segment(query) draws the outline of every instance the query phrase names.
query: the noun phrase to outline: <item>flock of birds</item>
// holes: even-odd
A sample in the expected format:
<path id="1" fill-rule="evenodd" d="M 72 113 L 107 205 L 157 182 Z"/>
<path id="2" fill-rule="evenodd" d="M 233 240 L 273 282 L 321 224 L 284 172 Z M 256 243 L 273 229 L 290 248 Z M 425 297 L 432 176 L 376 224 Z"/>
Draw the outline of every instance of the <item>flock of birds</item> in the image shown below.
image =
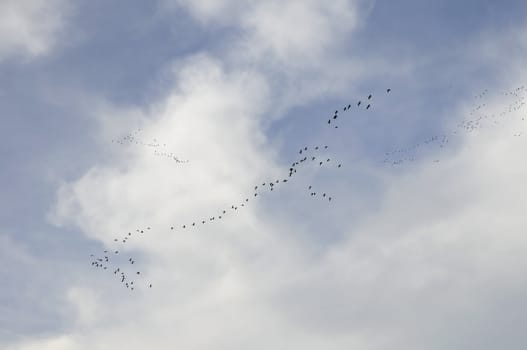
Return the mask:
<path id="1" fill-rule="evenodd" d="M 196 218 L 187 222 L 172 225 L 166 230 L 190 230 L 206 224 L 220 221 L 229 215 L 233 215 L 253 201 L 258 199 L 263 192 L 272 192 L 288 184 L 305 165 L 320 167 L 328 167 L 335 170 L 342 169 L 342 164 L 328 156 L 329 146 L 323 145 L 309 146 L 305 145 L 298 150 L 298 157 L 290 165 L 282 177 L 272 179 L 253 185 L 252 190 L 239 200 L 209 215 Z M 504 110 L 497 113 L 485 113 L 486 103 L 480 103 L 471 110 L 468 117 L 460 122 L 454 129 L 444 133 L 428 137 L 422 141 L 404 148 L 395 149 L 385 153 L 384 163 L 394 166 L 418 159 L 416 153 L 419 149 L 433 145 L 443 149 L 454 135 L 462 133 L 470 133 L 485 127 L 497 125 L 513 112 L 520 110 L 526 105 L 525 98 L 522 94 L 527 91 L 524 85 L 503 94 L 515 98 Z M 115 245 L 114 249 L 107 249 L 97 256 L 91 254 L 91 265 L 100 270 L 113 272 L 118 281 L 125 287 L 132 291 L 141 286 L 151 288 L 153 283 L 138 281 L 142 275 L 134 257 L 124 256 L 122 246 L 135 236 L 141 236 L 151 230 L 149 226 L 131 231 L 113 239 Z M 142 129 L 137 130 L 120 139 L 111 141 L 120 144 L 133 144 L 153 148 L 155 155 L 167 157 L 179 163 L 185 163 L 189 161 L 181 161 L 172 153 L 158 151 L 162 148 L 166 148 L 166 144 L 161 144 L 155 139 L 151 142 L 142 142 L 138 136 Z M 349 113 L 353 107 L 369 110 L 373 107 L 373 94 L 369 95 L 363 99 L 346 105 L 333 113 L 327 121 L 327 125 L 334 128 L 338 128 L 338 122 L 343 113 Z M 332 203 L 334 196 L 329 193 L 316 191 L 312 184 L 305 188 L 310 197 L 317 197 Z M 476 99 L 481 100 L 489 93 L 487 89 L 476 96 Z M 512 136 L 520 136 L 524 133 L 519 132 Z M 386 89 L 386 94 L 390 93 L 392 89 Z M 126 266 L 122 266 L 122 262 L 126 262 Z M 440 162 L 436 158 L 434 162 Z"/>
<path id="2" fill-rule="evenodd" d="M 156 138 L 149 142 L 143 141 L 139 136 L 143 129 L 138 128 L 138 129 L 118 139 L 112 140 L 112 143 L 123 145 L 136 145 L 145 147 L 153 149 L 153 155 L 156 156 L 166 158 L 173 161 L 177 163 L 188 163 L 188 160 L 182 160 L 174 153 L 166 150 L 167 146 L 166 143 L 161 144 Z"/>
<path id="3" fill-rule="evenodd" d="M 468 117 L 459 122 L 455 127 L 443 133 L 435 135 L 407 147 L 395 149 L 385 153 L 384 164 L 394 166 L 398 166 L 408 162 L 413 162 L 419 160 L 418 152 L 427 148 L 435 147 L 438 151 L 444 149 L 454 137 L 464 134 L 473 133 L 481 129 L 494 127 L 504 124 L 512 116 L 518 115 L 514 112 L 521 111 L 526 105 L 527 101 L 524 95 L 527 91 L 525 84 L 505 92 L 501 95 L 513 98 L 501 111 L 489 111 L 484 108 L 489 106 L 481 101 L 488 95 L 488 89 L 483 90 L 482 92 L 475 96 L 475 99 L 482 102 L 475 105 L 468 114 Z M 516 137 L 524 135 L 524 131 L 515 131 L 511 136 Z M 434 158 L 433 163 L 439 163 L 440 159 Z M 526 116 L 520 116 L 522 121 L 526 120 Z M 439 155 L 436 151 L 436 156 Z"/>

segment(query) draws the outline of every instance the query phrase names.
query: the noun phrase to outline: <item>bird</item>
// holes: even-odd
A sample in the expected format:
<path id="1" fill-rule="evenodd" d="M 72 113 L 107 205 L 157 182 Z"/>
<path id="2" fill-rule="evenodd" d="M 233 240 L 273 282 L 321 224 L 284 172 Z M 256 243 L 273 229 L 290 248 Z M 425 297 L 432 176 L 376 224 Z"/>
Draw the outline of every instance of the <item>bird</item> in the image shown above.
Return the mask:
<path id="1" fill-rule="evenodd" d="M 360 106 L 361 102 L 362 101 L 358 101 L 357 106 Z"/>
<path id="2" fill-rule="evenodd" d="M 391 89 L 389 87 L 386 91 L 387 93 L 391 92 Z"/>
<path id="3" fill-rule="evenodd" d="M 369 103 L 366 108 L 367 109 L 369 109 L 371 105 Z"/>
<path id="4" fill-rule="evenodd" d="M 371 93 L 368 97 L 368 101 L 369 100 L 372 98 L 372 94 Z"/>

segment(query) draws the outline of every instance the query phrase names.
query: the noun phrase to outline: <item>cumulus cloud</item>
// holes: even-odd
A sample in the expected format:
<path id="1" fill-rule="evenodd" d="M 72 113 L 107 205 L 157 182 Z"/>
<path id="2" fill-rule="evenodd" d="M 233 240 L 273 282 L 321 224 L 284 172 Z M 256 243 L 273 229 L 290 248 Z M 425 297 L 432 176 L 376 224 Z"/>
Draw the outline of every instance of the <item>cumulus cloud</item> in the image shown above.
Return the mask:
<path id="1" fill-rule="evenodd" d="M 185 347 L 195 349 L 218 348 L 232 349 L 281 347 L 315 349 L 325 346 L 334 349 L 388 349 L 394 347 L 412 349 L 464 349 L 471 346 L 490 350 L 504 343 L 513 350 L 524 347 L 521 325 L 525 323 L 523 296 L 527 290 L 523 277 L 527 269 L 524 210 L 526 189 L 519 185 L 527 175 L 522 153 L 527 139 L 510 135 L 525 126 L 521 110 L 511 115 L 508 122 L 464 137 L 460 150 L 437 165 L 425 161 L 398 175 L 379 175 L 386 188 L 380 207 L 355 225 L 339 219 L 343 239 L 314 257 L 306 248 L 308 233 L 298 240 L 297 222 L 272 219 L 262 206 L 253 202 L 244 212 L 215 226 L 207 225 L 195 231 L 167 230 L 174 221 L 188 221 L 195 212 L 212 211 L 245 191 L 251 182 L 270 174 L 279 164 L 265 150 L 265 137 L 257 135 L 258 108 L 249 103 L 265 91 L 265 85 L 247 83 L 243 75 L 226 76 L 219 63 L 205 58 L 184 68 L 169 98 L 157 108 L 144 127 L 145 135 L 161 135 L 192 159 L 188 166 L 167 165 L 141 149 L 133 150 L 124 164 L 101 165 L 76 182 L 65 187 L 59 199 L 59 219 L 82 226 L 87 234 L 110 245 L 113 233 L 149 222 L 157 231 L 132 243 L 126 251 L 143 254 L 150 280 L 154 280 L 157 288 L 131 295 L 115 288 L 108 294 L 93 286 L 79 285 L 70 287 L 68 298 L 78 310 L 78 326 L 68 334 L 39 341 L 40 347 L 78 349 L 123 346 L 132 349 Z M 506 100 L 497 95 L 488 110 L 503 110 Z M 12 349 L 32 349 L 36 344 L 19 344 Z M 233 98 L 242 91 L 249 99 Z"/>
<path id="2" fill-rule="evenodd" d="M 521 160 L 526 138 L 510 138 L 510 128 L 495 128 L 462 139 L 463 147 L 438 165 L 425 162 L 413 166 L 410 171 L 391 176 L 377 168 L 370 171 L 384 187 L 379 207 L 353 224 L 343 215 L 332 228 L 340 239 L 314 254 L 310 248 L 313 238 L 308 224 L 283 216 L 275 217 L 269 208 L 288 196 L 278 192 L 259 202 L 253 200 L 235 215 L 227 214 L 221 223 L 206 224 L 195 230 L 182 230 L 180 225 L 212 216 L 251 195 L 251 185 L 284 176 L 275 146 L 267 139 L 264 126 L 276 101 L 293 106 L 291 95 L 274 93 L 278 62 L 294 61 L 310 50 L 322 61 L 314 65 L 299 63 L 306 73 L 316 77 L 326 57 L 324 48 L 334 47 L 356 26 L 352 2 L 291 2 L 283 8 L 275 2 L 242 2 L 246 17 L 237 19 L 244 36 L 229 48 L 254 44 L 251 51 L 264 56 L 251 67 L 252 55 L 234 61 L 235 50 L 222 56 L 210 53 L 193 56 L 174 63 L 174 84 L 170 86 L 164 99 L 124 115 L 133 117 L 144 141 L 156 139 L 189 163 L 181 165 L 153 155 L 150 149 L 131 144 L 92 167 L 78 180 L 62 185 L 51 217 L 57 225 L 78 225 L 87 236 L 112 248 L 114 236 L 148 225 L 152 230 L 121 247 L 122 254 L 136 256 L 145 276 L 156 287 L 129 294 L 110 273 L 68 286 L 67 299 L 76 311 L 77 320 L 69 331 L 54 337 L 18 343 L 9 349 L 100 349 L 117 348 L 259 349 L 280 348 L 303 349 L 434 349 L 497 348 L 499 340 L 510 348 L 522 343 L 520 326 L 525 323 L 522 300 L 527 285 L 521 282 L 527 266 L 523 253 L 527 242 L 522 235 L 525 189 L 519 186 L 527 173 Z M 233 1 L 180 2 L 203 21 L 238 15 Z M 103 105 L 96 110 L 103 137 L 123 129 L 126 118 L 113 117 L 120 109 Z M 302 81 L 301 75 L 286 75 L 286 90 Z M 519 111 L 507 127 L 524 128 Z M 341 196 L 360 202 L 355 193 L 340 188 Z M 331 22 L 329 18 L 343 14 L 349 25 Z M 490 108 L 502 109 L 503 99 L 497 97 Z M 296 209 L 306 204 L 296 197 L 290 201 Z M 298 22 L 299 28 L 313 26 L 305 32 L 290 24 Z M 493 327 L 496 320 L 509 327 Z M 327 229 L 317 235 L 335 234 Z M 275 63 L 266 64 L 266 56 Z"/>
<path id="3" fill-rule="evenodd" d="M 207 28 L 231 28 L 231 34 L 221 47 L 222 60 L 234 67 L 245 66 L 249 69 L 255 69 L 266 74 L 275 96 L 276 115 L 290 107 L 321 96 L 338 95 L 345 85 L 350 92 L 349 81 L 368 73 L 364 70 L 364 65 L 354 56 L 347 55 L 342 48 L 353 41 L 354 32 L 369 11 L 369 1 L 353 1 L 341 0 L 329 2 L 316 0 L 283 2 L 279 1 L 208 1 L 166 0 L 161 2 L 170 8 L 183 9 Z M 385 69 L 380 62 L 370 62 L 370 69 L 375 64 L 380 75 Z"/>
<path id="4" fill-rule="evenodd" d="M 0 3 L 0 60 L 10 56 L 19 55 L 26 58 L 36 57 L 48 54 L 58 43 L 60 33 L 64 26 L 68 11 L 68 5 L 62 0 L 5 0 Z"/>

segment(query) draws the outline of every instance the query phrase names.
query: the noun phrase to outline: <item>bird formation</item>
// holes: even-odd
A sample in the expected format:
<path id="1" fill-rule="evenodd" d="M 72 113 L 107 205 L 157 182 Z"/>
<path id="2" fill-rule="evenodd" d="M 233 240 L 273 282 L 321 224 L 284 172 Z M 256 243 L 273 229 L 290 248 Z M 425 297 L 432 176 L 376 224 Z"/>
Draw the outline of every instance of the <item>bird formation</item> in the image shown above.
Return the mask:
<path id="1" fill-rule="evenodd" d="M 286 176 L 265 181 L 254 185 L 250 193 L 243 198 L 225 207 L 210 215 L 183 223 L 171 225 L 168 229 L 175 231 L 192 230 L 208 223 L 219 221 L 229 215 L 233 215 L 243 208 L 247 206 L 253 201 L 261 197 L 264 192 L 272 192 L 288 183 L 294 177 L 304 164 L 310 163 L 317 167 L 326 166 L 331 163 L 331 159 L 325 154 L 321 154 L 321 151 L 329 149 L 328 145 L 311 147 L 305 146 L 298 152 L 305 156 L 293 162 L 289 168 Z M 132 272 L 127 272 L 114 257 L 121 256 L 122 245 L 128 243 L 130 239 L 142 236 L 152 229 L 150 226 L 143 229 L 135 229 L 113 239 L 114 249 L 110 250 L 104 250 L 102 256 L 96 256 L 91 253 L 92 260 L 91 265 L 102 270 L 112 271 L 122 285 L 131 291 L 146 284 L 149 288 L 153 287 L 151 283 L 144 283 L 138 284 L 137 281 L 141 274 L 139 269 L 132 269 Z M 331 202 L 333 197 L 326 193 L 320 193 L 319 197 Z M 317 193 L 309 185 L 310 197 L 316 197 Z M 135 259 L 129 257 L 126 263 L 130 266 L 135 264 Z M 340 163 L 335 166 L 336 169 L 342 168 Z M 120 262 L 122 265 L 122 258 Z"/>
<path id="2" fill-rule="evenodd" d="M 149 142 L 145 142 L 138 136 L 141 132 L 143 130 L 139 128 L 121 138 L 112 140 L 112 143 L 123 145 L 135 145 L 149 148 L 153 149 L 153 155 L 159 157 L 165 158 L 169 160 L 175 161 L 177 163 L 188 163 L 190 160 L 182 160 L 174 153 L 166 150 L 167 146 L 166 143 L 161 144 L 156 138 Z"/>
<path id="3" fill-rule="evenodd" d="M 92 259 L 91 264 L 94 268 L 104 271 L 112 272 L 116 279 L 125 287 L 131 291 L 133 291 L 139 286 L 148 286 L 148 289 L 152 287 L 152 283 L 142 283 L 138 284 L 137 278 L 141 275 L 141 271 L 134 266 L 136 260 L 130 256 L 126 261 L 126 257 L 116 258 L 120 255 L 124 255 L 118 250 L 104 250 L 100 256 L 96 256 L 93 254 L 89 254 Z M 122 240 L 124 244 L 132 234 L 130 231 L 125 239 Z M 144 230 L 137 230 L 143 234 Z M 123 262 L 129 266 L 123 266 Z"/>
<path id="4" fill-rule="evenodd" d="M 342 165 L 329 154 L 330 146 L 322 144 L 313 146 L 304 145 L 298 149 L 297 156 L 284 171 L 283 176 L 263 181 L 253 185 L 247 193 L 238 200 L 231 203 L 213 213 L 198 216 L 186 222 L 175 223 L 166 228 L 169 232 L 180 232 L 188 230 L 194 230 L 203 225 L 219 222 L 228 216 L 234 215 L 254 201 L 260 199 L 264 193 L 271 193 L 290 183 L 307 166 L 318 168 L 341 169 Z M 485 127 L 492 127 L 506 121 L 507 117 L 524 108 L 526 104 L 525 95 L 527 91 L 524 85 L 503 93 L 504 96 L 510 96 L 514 100 L 501 111 L 491 113 L 486 110 L 488 106 L 486 99 L 489 94 L 488 90 L 483 91 L 474 97 L 478 102 L 469 112 L 467 117 L 460 122 L 450 131 L 429 137 L 408 147 L 395 149 L 385 153 L 384 163 L 393 166 L 399 165 L 417 160 L 417 151 L 426 147 L 436 146 L 440 149 L 446 148 L 453 136 L 463 133 L 470 133 Z M 131 291 L 141 287 L 152 288 L 152 283 L 144 280 L 142 272 L 136 263 L 136 259 L 125 254 L 124 245 L 132 239 L 146 235 L 152 230 L 150 226 L 140 228 L 115 236 L 113 240 L 113 249 L 106 249 L 98 256 L 91 254 L 91 265 L 98 270 L 111 272 L 122 285 Z M 174 154 L 163 151 L 167 145 L 159 143 L 156 138 L 151 142 L 142 142 L 138 136 L 142 129 L 138 130 L 112 142 L 120 144 L 134 144 L 154 149 L 155 155 L 172 159 L 178 162 L 189 162 L 179 160 Z M 373 94 L 369 94 L 362 99 L 346 104 L 340 109 L 335 110 L 327 121 L 327 125 L 334 128 L 338 128 L 338 123 L 345 113 L 350 113 L 352 109 L 371 110 L 374 102 Z M 319 198 L 330 203 L 334 200 L 334 196 L 329 193 L 315 189 L 314 185 L 307 185 L 306 192 L 310 198 Z M 524 135 L 523 131 L 513 133 L 513 137 L 519 137 Z M 440 163 L 439 159 L 434 159 L 433 163 Z M 386 94 L 390 93 L 392 89 L 386 89 Z M 523 121 L 527 117 L 521 117 Z"/>
<path id="5" fill-rule="evenodd" d="M 271 193 L 287 184 L 304 168 L 309 165 L 318 168 L 328 167 L 335 170 L 342 168 L 342 164 L 337 161 L 328 154 L 329 150 L 329 145 L 319 145 L 311 146 L 305 145 L 299 149 L 297 158 L 291 162 L 284 176 L 260 182 L 252 186 L 251 191 L 237 201 L 208 215 L 199 217 L 184 223 L 174 224 L 167 228 L 170 232 L 196 229 L 200 226 L 220 221 L 229 215 L 234 215 L 253 201 L 259 199 L 265 193 Z M 114 237 L 113 242 L 115 246 L 113 250 L 104 250 L 100 256 L 91 255 L 92 259 L 91 266 L 104 271 L 111 271 L 122 285 L 131 291 L 135 290 L 140 286 L 152 287 L 151 283 L 142 281 L 138 284 L 141 274 L 141 270 L 137 268 L 134 269 L 136 260 L 130 256 L 127 260 L 122 257 L 123 245 L 128 243 L 130 239 L 143 236 L 150 231 L 151 226 L 130 231 L 118 236 Z M 137 136 L 142 130 L 138 128 L 135 132 L 131 133 L 120 139 L 111 141 L 120 144 L 134 144 L 154 149 L 154 155 L 177 159 L 173 154 L 162 151 L 166 144 L 161 145 L 155 138 L 152 142 L 142 142 Z M 319 198 L 330 203 L 333 199 L 332 194 L 315 190 L 313 185 L 309 185 L 306 190 L 311 198 Z M 372 107 L 373 94 L 369 94 L 364 101 L 360 100 L 355 103 L 358 108 L 368 110 Z M 337 128 L 338 110 L 336 110 L 333 116 L 328 122 Z M 352 108 L 351 103 L 342 108 L 342 112 L 350 112 Z M 390 93 L 392 89 L 387 89 L 385 93 Z M 126 264 L 127 269 L 121 264 Z"/>
<path id="6" fill-rule="evenodd" d="M 373 94 L 369 94 L 365 100 L 358 100 L 356 103 L 356 107 L 366 109 L 364 110 L 369 110 L 372 106 L 372 102 Z M 338 128 L 338 124 L 336 124 L 337 121 L 339 117 L 339 113 L 338 115 L 339 110 L 335 110 L 334 114 L 327 120 L 327 124 L 331 126 L 332 124 L 334 128 Z M 352 108 L 352 103 L 349 103 L 342 108 L 342 112 L 349 112 Z M 389 87 L 387 90 L 386 88 L 386 93 L 390 93 L 391 89 Z"/>
<path id="7" fill-rule="evenodd" d="M 395 149 L 385 153 L 384 164 L 392 166 L 398 166 L 410 162 L 416 161 L 418 158 L 417 152 L 427 147 L 435 146 L 439 150 L 443 150 L 453 138 L 462 134 L 473 133 L 484 128 L 489 128 L 498 126 L 508 121 L 511 116 L 517 115 L 515 112 L 523 110 L 526 104 L 526 95 L 527 91 L 525 85 L 523 85 L 500 94 L 514 99 L 509 103 L 500 111 L 487 111 L 488 104 L 483 100 L 488 97 L 489 90 L 486 89 L 475 96 L 475 100 L 481 100 L 481 102 L 473 107 L 468 114 L 468 117 L 459 122 L 454 128 L 442 134 L 435 135 L 407 147 Z M 524 131 L 517 131 L 512 134 L 513 137 L 519 137 L 524 135 Z M 439 159 L 435 159 L 433 163 L 439 163 Z M 527 118 L 522 115 L 521 120 L 523 121 Z"/>
<path id="8" fill-rule="evenodd" d="M 473 97 L 477 102 L 465 118 L 449 131 L 428 137 L 422 141 L 403 148 L 394 149 L 384 154 L 384 164 L 392 166 L 398 166 L 418 159 L 418 151 L 436 146 L 439 150 L 446 148 L 453 138 L 457 135 L 475 132 L 483 128 L 493 127 L 505 123 L 510 116 L 517 115 L 516 111 L 522 111 L 526 104 L 526 89 L 523 85 L 512 90 L 504 92 L 503 95 L 513 99 L 502 111 L 488 110 L 488 101 L 489 93 L 487 89 Z M 229 215 L 234 215 L 254 201 L 262 197 L 263 193 L 271 193 L 290 183 L 306 166 L 321 168 L 340 169 L 343 165 L 328 154 L 329 150 L 328 145 L 305 146 L 298 149 L 297 157 L 288 166 L 282 177 L 259 182 L 237 201 L 233 202 L 209 215 L 201 215 L 192 220 L 181 223 L 175 223 L 165 229 L 171 232 L 180 232 L 197 228 L 203 225 L 221 221 Z M 143 236 L 151 232 L 151 226 L 133 230 L 117 236 L 113 239 L 114 249 L 106 249 L 99 256 L 91 255 L 91 264 L 95 269 L 111 273 L 121 285 L 131 291 L 141 288 L 152 288 L 153 284 L 145 279 L 134 257 L 128 256 L 122 247 L 134 238 Z M 164 157 L 183 164 L 189 161 L 182 161 L 172 153 L 166 151 L 166 144 L 162 144 L 154 138 L 151 142 L 144 142 L 139 139 L 138 135 L 142 129 L 132 132 L 121 139 L 112 141 L 118 144 L 133 144 L 151 148 L 155 156 Z M 345 114 L 350 113 L 353 109 L 370 110 L 374 107 L 374 95 L 370 94 L 362 99 L 346 104 L 340 109 L 335 110 L 325 122 L 329 127 L 337 129 Z M 307 185 L 306 192 L 310 198 L 318 198 L 332 203 L 334 199 L 332 195 L 317 189 L 312 185 Z M 512 136 L 520 137 L 526 134 L 522 131 L 515 131 Z M 440 159 L 433 159 L 433 163 L 439 163 Z M 386 89 L 386 94 L 391 93 L 391 89 Z M 527 117 L 521 116 L 522 121 Z"/>

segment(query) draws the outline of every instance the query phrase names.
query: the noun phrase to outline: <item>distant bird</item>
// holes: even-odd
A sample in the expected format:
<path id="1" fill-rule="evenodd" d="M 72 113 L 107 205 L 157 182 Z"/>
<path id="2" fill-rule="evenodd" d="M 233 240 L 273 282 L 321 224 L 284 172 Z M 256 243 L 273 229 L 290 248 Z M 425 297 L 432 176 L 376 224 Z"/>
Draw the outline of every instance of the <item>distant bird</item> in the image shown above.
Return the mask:
<path id="1" fill-rule="evenodd" d="M 372 94 L 371 93 L 368 97 L 368 101 L 369 100 L 372 98 Z"/>
<path id="2" fill-rule="evenodd" d="M 391 89 L 389 87 L 386 91 L 387 93 L 391 92 Z"/>
<path id="3" fill-rule="evenodd" d="M 369 103 L 366 108 L 367 109 L 369 109 L 371 105 Z"/>
<path id="4" fill-rule="evenodd" d="M 357 106 L 360 106 L 361 105 L 361 101 L 358 101 Z"/>

